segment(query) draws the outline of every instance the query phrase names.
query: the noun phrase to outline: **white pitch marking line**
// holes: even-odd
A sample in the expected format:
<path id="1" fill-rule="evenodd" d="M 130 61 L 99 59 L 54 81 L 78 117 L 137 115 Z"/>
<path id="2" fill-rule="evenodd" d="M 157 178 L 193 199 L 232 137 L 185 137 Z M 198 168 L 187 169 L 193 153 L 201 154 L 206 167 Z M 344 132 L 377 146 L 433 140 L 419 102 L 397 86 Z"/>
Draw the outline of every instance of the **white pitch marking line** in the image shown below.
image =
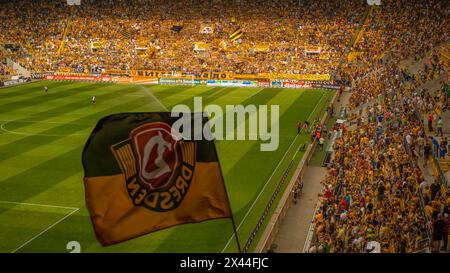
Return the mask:
<path id="1" fill-rule="evenodd" d="M 256 198 L 255 199 L 251 206 L 246 213 L 238 226 L 236 230 L 236 232 L 239 230 L 242 225 L 259 198 L 264 191 L 269 182 L 283 161 L 291 147 L 295 142 L 298 136 L 297 134 L 294 139 L 288 148 L 269 178 L 266 182 Z M 231 242 L 234 236 L 234 232 L 229 239 L 227 243 L 221 252 L 222 253 L 224 253 L 225 250 Z"/>
<path id="2" fill-rule="evenodd" d="M 32 136 L 36 135 L 43 136 L 57 137 L 62 136 L 62 137 L 79 136 L 84 136 L 89 134 L 47 134 L 35 133 L 19 132 L 11 131 L 4 128 L 5 125 L 9 123 L 10 122 L 5 122 L 0 125 L 0 129 L 5 132 L 8 133 L 18 135 Z"/>
<path id="3" fill-rule="evenodd" d="M 226 98 L 245 99 L 251 98 L 252 97 L 256 95 L 261 91 L 264 89 L 262 88 L 260 88 L 256 90 L 255 89 L 255 93 L 248 96 L 235 96 L 227 95 Z M 184 97 L 189 98 L 189 97 L 193 98 L 196 97 L 197 94 L 193 95 L 185 94 L 178 94 L 175 96 L 171 96 L 161 99 L 161 101 L 168 100 L 173 100 L 178 98 L 176 97 Z M 223 92 L 228 91 L 226 87 L 225 86 L 224 89 L 220 90 L 216 93 L 204 96 L 200 93 L 200 97 L 209 98 L 213 98 Z"/>
<path id="4" fill-rule="evenodd" d="M 296 135 L 296 136 L 286 151 L 284 155 L 278 164 L 269 178 L 266 182 L 256 198 L 255 199 L 251 206 L 246 213 L 236 229 L 236 233 L 239 230 L 242 225 L 252 209 L 265 189 L 271 179 L 281 164 L 287 154 L 290 150 L 291 146 L 295 143 L 296 140 L 299 135 Z M 309 115 L 307 119 L 308 120 L 309 120 L 311 116 L 315 111 L 317 107 L 320 103 L 322 100 L 324 93 L 322 93 L 322 95 L 319 101 Z M 221 252 L 222 253 L 223 253 L 231 242 L 235 235 L 234 236 L 234 232 L 229 239 L 227 243 Z"/>
<path id="5" fill-rule="evenodd" d="M 237 98 L 244 98 L 246 100 L 251 98 L 256 95 L 260 93 L 264 88 L 259 88 L 255 93 L 250 95 L 251 96 L 242 97 L 244 96 L 234 96 Z"/>
<path id="6" fill-rule="evenodd" d="M 53 124 L 66 124 L 83 125 L 90 125 L 92 124 L 84 123 L 78 123 L 69 121 L 63 122 L 44 121 L 39 121 L 25 120 L 0 120 L 0 122 L 4 122 L 7 123 L 11 122 L 24 123 L 36 123 Z"/>
<path id="7" fill-rule="evenodd" d="M 20 202 L 4 201 L 0 201 L 0 203 L 8 204 L 23 205 L 34 206 L 45 207 L 58 208 L 74 210 L 78 209 L 79 208 L 63 206 L 52 205 L 42 204 L 30 203 Z"/>
<path id="8" fill-rule="evenodd" d="M 159 104 L 163 107 L 164 110 L 169 111 L 165 105 L 163 104 L 162 103 L 154 94 L 144 87 L 142 86 L 144 85 L 140 85 L 138 86 L 142 89 L 150 96 Z"/>
<path id="9" fill-rule="evenodd" d="M 250 93 L 250 95 L 248 96 L 226 96 L 226 98 L 237 98 L 246 100 L 256 95 L 261 92 L 264 88 L 259 88 L 255 90 L 254 93 Z M 224 91 L 229 91 L 226 87 L 223 89 L 218 91 L 217 93 L 206 96 L 206 98 L 211 97 L 213 97 L 218 94 Z M 232 90 L 231 92 L 233 92 Z"/>
<path id="10" fill-rule="evenodd" d="M 66 215 L 56 222 L 29 240 L 11 252 L 11 253 L 15 253 L 16 252 L 34 240 L 44 233 L 46 232 L 61 222 L 65 219 L 67 218 L 79 210 L 79 208 L 76 208 L 70 213 Z"/>

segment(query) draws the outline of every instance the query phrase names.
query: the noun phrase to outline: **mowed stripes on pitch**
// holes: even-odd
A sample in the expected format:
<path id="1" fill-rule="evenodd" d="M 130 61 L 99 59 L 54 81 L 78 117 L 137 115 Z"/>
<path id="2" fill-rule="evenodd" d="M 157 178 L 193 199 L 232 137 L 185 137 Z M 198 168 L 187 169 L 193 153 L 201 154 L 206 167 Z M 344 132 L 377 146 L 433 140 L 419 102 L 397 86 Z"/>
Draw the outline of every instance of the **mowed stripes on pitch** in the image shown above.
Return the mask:
<path id="1" fill-rule="evenodd" d="M 82 148 L 86 139 L 82 137 L 66 137 L 71 134 L 82 134 L 91 130 L 99 118 L 112 113 L 144 111 L 161 111 L 161 105 L 145 93 L 140 86 L 118 85 L 65 84 L 50 82 L 41 82 L 20 86 L 20 90 L 10 91 L 15 88 L 0 89 L 0 105 L 5 105 L 0 114 L 0 120 L 17 120 L 4 128 L 17 132 L 25 132 L 30 135 L 16 135 L 0 130 L 0 173 L 5 175 L 0 180 L 0 200 L 52 204 L 82 208 L 23 247 L 18 251 L 51 251 L 64 252 L 68 241 L 77 240 L 81 243 L 82 251 L 97 252 L 130 251 L 135 252 L 159 252 L 221 251 L 231 231 L 231 227 L 226 220 L 217 220 L 194 225 L 187 225 L 165 230 L 118 245 L 102 249 L 95 240 L 89 218 L 85 209 L 80 157 Z M 269 155 L 261 155 L 256 148 L 260 144 L 250 141 L 218 142 L 217 146 L 229 193 L 236 219 L 241 219 L 245 213 L 245 208 L 249 206 L 283 153 L 282 148 L 286 149 L 290 138 L 280 138 L 280 151 Z M 307 97 L 302 96 L 303 90 L 226 89 L 219 87 L 144 86 L 148 91 L 153 93 L 167 108 L 180 103 L 192 106 L 194 95 L 203 95 L 205 105 L 209 103 L 226 104 L 261 104 L 280 103 L 280 114 L 283 126 L 291 120 L 305 116 L 308 109 L 304 110 L 305 114 L 295 114 L 296 108 L 300 111 L 304 103 L 311 103 Z M 19 235 L 14 240 L 14 230 L 17 226 L 6 224 L 15 221 L 14 206 L 1 209 L 0 222 L 6 223 L 0 227 L 8 236 L 0 239 L 15 241 L 7 246 L 0 245 L 0 252 L 8 252 L 15 243 L 22 242 L 25 237 L 33 238 L 42 227 L 52 225 L 51 221 L 59 219 L 60 214 L 56 213 L 54 217 L 43 217 L 42 221 L 31 212 L 30 218 L 35 228 L 23 227 Z M 50 93 L 46 99 L 42 89 L 43 84 L 48 84 Z M 91 105 L 90 99 L 94 93 L 97 97 L 97 105 Z M 247 176 L 248 172 L 254 172 L 252 177 Z M 17 218 L 26 216 L 20 214 Z"/>
<path id="2" fill-rule="evenodd" d="M 231 142 L 223 141 L 219 141 L 218 144 L 219 155 L 225 175 L 225 179 L 230 196 L 232 206 L 236 219 L 242 219 L 250 204 L 257 195 L 273 169 L 287 147 L 287 143 L 280 145 L 281 149 L 273 153 L 265 153 L 261 154 L 259 150 L 259 143 L 250 141 L 237 141 Z M 202 251 L 222 251 L 217 249 L 210 242 L 213 240 L 218 240 L 225 243 L 229 237 L 224 238 L 220 232 L 218 236 L 209 233 L 205 239 L 204 230 L 214 230 L 221 227 L 225 228 L 223 222 L 211 222 L 203 224 L 208 228 L 202 229 L 196 229 L 195 227 L 183 226 L 171 231 L 171 236 L 158 248 L 158 252 L 168 248 L 175 248 L 178 240 L 187 240 L 181 235 L 188 232 L 191 235 L 187 244 L 202 244 Z M 299 99 L 303 91 L 299 90 L 290 90 L 297 93 L 286 94 L 285 101 L 278 101 L 275 103 L 281 103 L 280 107 L 282 112 L 285 108 L 291 114 L 281 114 L 282 127 L 290 128 L 288 130 L 295 131 L 295 119 L 306 118 L 306 115 L 301 114 L 302 111 L 308 112 L 308 109 L 304 109 L 298 105 L 289 107 L 289 102 L 306 103 L 314 107 L 314 101 L 307 100 L 320 95 L 320 93 L 311 93 L 312 95 Z M 245 105 L 252 103 L 257 104 L 271 104 L 273 99 L 281 95 L 281 90 L 267 90 L 253 97 L 253 101 L 239 101 Z M 272 191 L 268 190 L 265 194 L 261 196 L 261 203 L 266 202 Z M 247 230 L 243 229 L 242 233 L 244 241 L 249 233 Z M 225 151 L 235 151 L 235 153 L 227 156 L 222 154 Z M 255 222 L 248 221 L 247 228 L 253 228 Z M 227 165 L 236 166 L 233 170 L 227 172 Z M 227 231 L 229 236 L 232 226 L 228 225 Z M 261 210 L 257 209 L 255 214 L 258 218 Z M 289 116 L 293 116 L 289 122 L 286 118 Z M 220 147 L 222 143 L 230 146 Z M 254 150 L 249 152 L 252 146 Z M 236 251 L 235 247 L 230 250 Z M 188 252 L 187 247 L 184 251 Z"/>
<path id="3" fill-rule="evenodd" d="M 261 157 L 259 151 L 259 146 L 254 144 L 248 152 L 228 171 L 230 180 L 234 180 L 241 176 L 246 180 L 250 179 L 256 172 L 264 174 L 264 178 L 258 185 L 259 189 L 264 189 L 264 192 L 256 191 L 252 191 L 251 186 L 247 184 L 234 184 L 230 185 L 232 191 L 240 193 L 238 198 L 244 200 L 252 200 L 244 205 L 246 206 L 234 215 L 239 226 L 238 233 L 243 239 L 244 243 L 250 235 L 256 223 L 263 212 L 266 205 L 278 182 L 281 178 L 294 153 L 298 151 L 298 147 L 309 139 L 309 135 L 301 135 L 295 140 L 296 135 L 295 124 L 297 120 L 305 120 L 309 117 L 313 117 L 312 111 L 316 112 L 320 111 L 317 106 L 321 98 L 320 91 L 313 93 L 306 91 L 290 104 L 290 110 L 280 115 L 280 135 L 285 136 L 291 136 L 288 138 L 280 138 L 280 144 L 279 149 L 275 152 L 267 153 L 267 157 Z M 234 251 L 237 247 L 234 240 L 230 240 L 230 244 L 223 251 Z M 276 159 L 269 169 L 266 162 L 268 156 Z M 250 171 L 240 174 L 239 169 L 243 167 Z M 293 100 L 292 96 L 287 96 L 281 99 Z M 301 102 L 310 102 L 304 105 Z M 301 109 L 298 105 L 303 105 Z M 247 194 L 253 196 L 244 196 Z M 286 150 L 291 147 L 290 151 Z M 280 164 L 277 169 L 278 162 Z M 285 157 L 285 154 L 290 156 Z M 297 161 L 302 157 L 300 156 Z"/>
<path id="4" fill-rule="evenodd" d="M 90 92 L 99 91 L 89 89 L 87 85 L 82 87 L 86 98 L 75 99 L 69 96 L 66 101 L 59 99 L 61 104 L 55 108 L 51 106 L 46 110 L 33 112 L 27 119 L 42 120 L 34 123 L 19 123 L 14 130 L 34 130 L 35 135 L 17 135 L 1 132 L 0 137 L 0 172 L 2 176 L 0 180 L 0 200 L 12 200 L 16 202 L 25 201 L 33 199 L 37 202 L 50 202 L 66 201 L 65 205 L 82 206 L 84 201 L 79 194 L 74 193 L 72 185 L 77 185 L 76 189 L 80 193 L 80 155 L 85 139 L 73 139 L 64 135 L 73 133 L 74 129 L 70 122 L 77 122 L 89 130 L 94 126 L 97 119 L 102 116 L 116 112 L 116 107 L 126 111 L 134 110 L 142 102 L 145 95 L 138 99 L 134 98 L 126 99 L 120 98 L 116 95 L 104 95 L 109 97 L 104 99 L 102 106 L 97 107 L 90 104 Z M 15 114 L 21 105 L 25 108 L 34 107 L 31 98 L 23 98 L 16 97 L 16 102 L 3 106 L 2 110 L 9 114 L 7 118 L 11 120 L 19 118 Z M 67 183 L 67 192 L 63 189 L 46 196 L 43 200 L 35 200 L 35 196 L 47 191 L 59 183 Z M 58 89 L 49 84 L 51 92 L 59 93 L 70 92 L 63 89 Z M 39 133 L 59 133 L 59 136 L 49 137 L 42 137 Z M 43 123 L 43 121 L 52 119 L 59 119 L 59 123 Z M 29 223 L 41 221 L 30 215 Z M 100 85 L 93 85 L 89 87 L 108 88 L 108 86 Z M 14 233 L 15 225 L 6 225 L 6 230 L 9 226 Z M 73 179 L 66 180 L 76 174 L 78 182 Z M 44 129 L 40 129 L 36 124 L 45 124 Z M 0 216 L 2 223 L 7 223 L 7 220 L 3 221 L 3 212 Z M 80 115 L 74 115 L 75 121 L 70 114 L 76 112 Z M 34 230 L 30 230 L 30 235 L 34 234 Z M 9 250 L 1 248 L 0 252 Z M 28 117 L 21 116 L 24 121 Z M 27 103 L 18 103 L 21 101 L 27 101 Z M 44 95 L 39 93 L 34 96 Z M 114 103 L 108 103 L 115 99 Z M 70 198 L 75 195 L 78 198 Z"/>

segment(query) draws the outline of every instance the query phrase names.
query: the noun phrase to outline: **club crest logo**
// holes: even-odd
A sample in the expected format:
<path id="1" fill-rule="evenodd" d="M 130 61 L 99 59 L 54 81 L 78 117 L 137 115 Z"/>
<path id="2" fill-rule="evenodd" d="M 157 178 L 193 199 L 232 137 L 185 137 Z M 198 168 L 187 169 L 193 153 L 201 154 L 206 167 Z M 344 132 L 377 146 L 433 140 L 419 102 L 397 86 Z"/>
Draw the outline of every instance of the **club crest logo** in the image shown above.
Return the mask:
<path id="1" fill-rule="evenodd" d="M 166 186 L 170 183 L 178 166 L 178 144 L 173 138 L 170 131 L 170 125 L 154 123 L 146 126 L 142 126 L 132 131 L 130 135 L 132 142 L 133 149 L 137 157 L 136 163 L 138 171 L 137 175 L 141 183 L 145 184 L 148 188 L 152 190 L 164 188 Z"/>
<path id="2" fill-rule="evenodd" d="M 193 176 L 195 161 L 195 141 L 190 141 L 176 140 L 172 135 L 171 126 L 166 123 L 160 122 L 155 122 L 142 125 L 132 130 L 129 135 L 129 138 L 112 146 L 111 149 L 126 178 L 126 189 L 134 205 L 139 205 L 151 210 L 162 212 L 172 210 L 179 206 L 189 189 Z"/>

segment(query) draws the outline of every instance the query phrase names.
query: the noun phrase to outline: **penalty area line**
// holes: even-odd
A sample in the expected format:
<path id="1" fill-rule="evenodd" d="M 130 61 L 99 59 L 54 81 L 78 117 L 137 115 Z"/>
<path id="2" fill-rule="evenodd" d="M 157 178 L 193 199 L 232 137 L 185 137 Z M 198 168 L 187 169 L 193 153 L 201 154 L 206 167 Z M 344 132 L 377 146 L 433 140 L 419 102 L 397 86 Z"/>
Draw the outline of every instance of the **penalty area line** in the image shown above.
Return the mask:
<path id="1" fill-rule="evenodd" d="M 17 248 L 12 251 L 11 253 L 15 253 L 22 248 L 27 245 L 40 236 L 58 224 L 76 212 L 80 210 L 79 209 L 78 207 L 71 212 L 60 219 L 56 222 L 51 225 L 44 230 L 39 233 L 27 241 Z"/>
<path id="2" fill-rule="evenodd" d="M 45 207 L 56 208 L 60 208 L 64 209 L 75 210 L 79 208 L 63 206 L 51 205 L 43 204 L 31 203 L 21 202 L 5 201 L 1 201 L 0 199 L 0 205 L 1 203 L 6 204 L 23 205 L 32 206 Z"/>
<path id="3" fill-rule="evenodd" d="M 0 130 L 6 133 L 17 135 L 26 136 L 37 136 L 56 137 L 71 137 L 76 136 L 76 137 L 89 135 L 87 133 L 85 134 L 73 133 L 75 134 L 45 134 L 37 133 L 21 132 L 17 132 L 6 129 L 5 126 L 9 123 L 7 122 L 0 124 Z"/>

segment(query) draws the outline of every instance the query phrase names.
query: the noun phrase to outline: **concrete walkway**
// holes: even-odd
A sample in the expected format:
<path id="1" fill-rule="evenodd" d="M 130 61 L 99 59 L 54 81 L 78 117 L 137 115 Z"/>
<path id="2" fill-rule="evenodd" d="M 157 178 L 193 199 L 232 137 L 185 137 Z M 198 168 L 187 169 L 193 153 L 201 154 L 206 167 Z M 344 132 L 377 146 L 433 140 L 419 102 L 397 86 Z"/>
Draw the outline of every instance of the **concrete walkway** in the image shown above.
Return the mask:
<path id="1" fill-rule="evenodd" d="M 309 165 L 306 170 L 303 179 L 303 189 L 301 195 L 297 198 L 297 203 L 291 206 L 288 211 L 282 222 L 279 230 L 273 243 L 277 245 L 275 252 L 282 253 L 298 253 L 302 252 L 311 224 L 318 201 L 318 195 L 322 188 L 321 181 L 325 178 L 327 171 L 326 167 L 313 166 Z M 335 104 L 334 111 L 334 116 L 339 115 L 339 111 L 342 105 L 347 105 L 351 94 L 350 92 L 344 92 L 341 96 L 340 101 Z"/>
<path id="2" fill-rule="evenodd" d="M 326 168 L 309 166 L 304 175 L 304 186 L 301 194 L 297 200 L 297 204 L 292 205 L 284 218 L 274 242 L 277 245 L 276 252 L 287 253 L 297 253 L 302 252 L 315 210 L 318 200 L 318 194 L 322 187 L 320 182 L 325 178 L 326 172 Z"/>

